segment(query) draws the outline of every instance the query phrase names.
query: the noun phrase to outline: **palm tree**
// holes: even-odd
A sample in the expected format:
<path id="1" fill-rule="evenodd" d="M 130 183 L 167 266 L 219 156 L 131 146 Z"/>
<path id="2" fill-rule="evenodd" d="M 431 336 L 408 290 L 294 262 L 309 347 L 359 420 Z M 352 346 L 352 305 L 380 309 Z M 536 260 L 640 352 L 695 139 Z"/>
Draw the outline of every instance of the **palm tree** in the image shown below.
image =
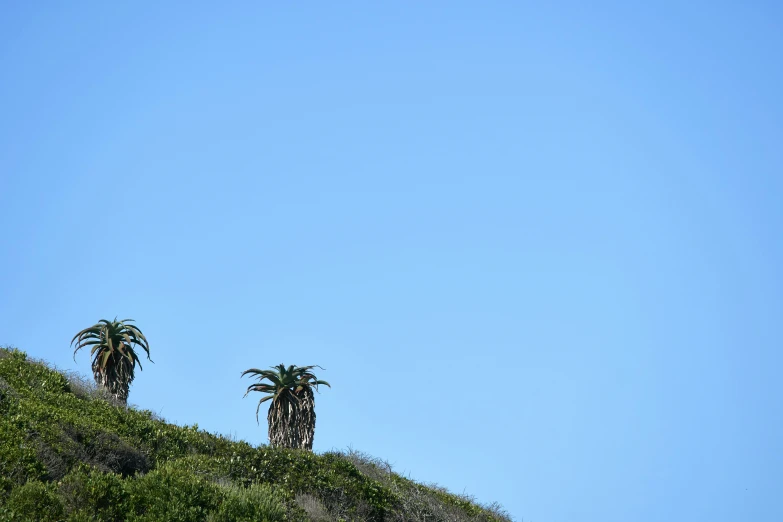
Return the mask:
<path id="1" fill-rule="evenodd" d="M 268 412 L 268 434 L 271 446 L 312 450 L 316 419 L 314 403 L 313 387 L 318 391 L 319 384 L 331 387 L 326 381 L 318 380 L 311 371 L 315 367 L 322 369 L 318 365 L 301 367 L 293 365 L 286 367 L 282 363 L 271 370 L 249 369 L 242 373 L 242 377 L 248 374 L 258 377 L 259 382 L 249 386 L 245 394 L 246 397 L 252 390 L 269 394 L 259 401 L 256 413 L 257 421 L 261 404 L 268 400 L 272 400 Z M 266 379 L 270 383 L 263 383 Z"/>
<path id="2" fill-rule="evenodd" d="M 132 323 L 133 319 L 126 319 L 119 321 L 115 318 L 114 322 L 102 319 L 96 324 L 77 333 L 71 341 L 71 346 L 75 343 L 74 358 L 79 349 L 91 346 L 92 368 L 95 381 L 98 386 L 108 391 L 114 399 L 125 405 L 127 401 L 129 386 L 134 378 L 134 372 L 136 363 L 142 369 L 139 358 L 134 348 L 142 347 L 150 361 L 149 346 L 145 337 L 138 327 L 127 323 Z"/>

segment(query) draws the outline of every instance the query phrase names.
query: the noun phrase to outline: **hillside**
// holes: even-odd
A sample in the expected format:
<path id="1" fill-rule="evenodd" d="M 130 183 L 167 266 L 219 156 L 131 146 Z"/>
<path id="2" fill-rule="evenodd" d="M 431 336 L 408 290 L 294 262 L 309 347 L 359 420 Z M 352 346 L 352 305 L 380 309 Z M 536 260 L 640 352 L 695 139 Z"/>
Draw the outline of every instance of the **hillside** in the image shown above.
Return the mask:
<path id="1" fill-rule="evenodd" d="M 497 506 L 483 506 L 434 486 L 426 486 L 396 474 L 384 462 L 353 451 L 317 454 L 303 451 L 258 447 L 192 427 L 169 424 L 150 411 L 120 407 L 96 389 L 91 380 L 77 374 L 60 372 L 16 349 L 0 348 L 0 520 L 19 521 L 67 520 L 72 521 L 316 521 L 360 520 L 377 521 L 507 521 L 511 519 Z"/>

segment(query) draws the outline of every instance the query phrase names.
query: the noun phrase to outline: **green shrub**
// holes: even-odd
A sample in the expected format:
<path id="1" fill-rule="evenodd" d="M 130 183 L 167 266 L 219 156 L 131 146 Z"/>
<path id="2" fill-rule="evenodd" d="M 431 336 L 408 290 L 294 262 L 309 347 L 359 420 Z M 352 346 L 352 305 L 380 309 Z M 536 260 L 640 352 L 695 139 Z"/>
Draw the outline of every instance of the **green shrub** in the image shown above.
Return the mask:
<path id="1" fill-rule="evenodd" d="M 259 448 L 247 456 L 239 455 L 231 456 L 234 460 L 230 478 L 237 481 L 248 480 L 276 484 L 285 489 L 288 494 L 306 493 L 311 494 L 319 499 L 333 512 L 348 518 L 359 516 L 365 520 L 382 520 L 398 504 L 398 500 L 393 493 L 374 480 L 361 474 L 351 462 L 334 454 L 318 455 L 305 451 L 277 448 Z"/>
<path id="2" fill-rule="evenodd" d="M 28 481 L 42 478 L 45 474 L 45 468 L 39 460 L 33 445 L 24 437 L 23 420 L 18 418 L 0 414 L 0 488 L 5 491 L 9 491 L 11 487 L 23 484 Z"/>
<path id="3" fill-rule="evenodd" d="M 210 522 L 281 522 L 285 520 L 286 511 L 285 506 L 285 497 L 277 492 L 272 486 L 265 484 L 252 484 L 248 487 L 234 486 L 223 486 L 224 498 L 217 512 L 212 514 L 206 519 Z"/>
<path id="4" fill-rule="evenodd" d="M 65 513 L 63 504 L 52 486 L 38 481 L 30 481 L 23 485 L 12 490 L 6 502 L 5 520 L 17 521 L 57 521 L 63 519 Z"/>
<path id="5" fill-rule="evenodd" d="M 89 520 L 94 516 L 99 520 L 108 522 L 125 520 L 127 511 L 129 507 L 130 496 L 126 490 L 126 485 L 120 476 L 113 473 L 104 473 L 83 465 L 67 475 L 59 484 L 59 492 L 71 520 L 78 518 Z"/>
<path id="6" fill-rule="evenodd" d="M 222 496 L 219 486 L 203 477 L 195 475 L 168 463 L 164 463 L 154 470 L 133 480 L 128 480 L 127 485 L 132 513 L 127 520 L 135 520 L 169 522 L 197 522 L 204 521 L 209 513 L 218 509 Z"/>

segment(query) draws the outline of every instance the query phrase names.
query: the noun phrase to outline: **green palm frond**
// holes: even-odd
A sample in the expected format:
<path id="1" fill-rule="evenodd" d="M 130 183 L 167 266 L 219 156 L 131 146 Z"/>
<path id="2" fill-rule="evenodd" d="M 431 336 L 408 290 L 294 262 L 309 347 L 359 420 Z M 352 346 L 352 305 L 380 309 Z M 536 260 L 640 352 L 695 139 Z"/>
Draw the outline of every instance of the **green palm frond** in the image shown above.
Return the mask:
<path id="1" fill-rule="evenodd" d="M 147 359 L 151 361 L 148 341 L 142 332 L 137 326 L 132 324 L 133 319 L 125 319 L 119 322 L 116 318 L 112 321 L 102 319 L 97 323 L 77 333 L 71 341 L 71 346 L 75 346 L 73 360 L 80 349 L 90 347 L 90 353 L 93 371 L 96 381 L 112 390 L 124 389 L 124 395 L 127 396 L 127 388 L 134 378 L 134 371 L 137 364 L 143 370 L 137 350 L 141 349 L 146 353 Z"/>
<path id="2" fill-rule="evenodd" d="M 252 368 L 242 372 L 241 376 L 250 375 L 257 378 L 258 382 L 249 385 L 244 395 L 245 397 L 251 392 L 259 392 L 269 394 L 260 400 L 256 412 L 257 422 L 260 405 L 264 402 L 271 400 L 273 405 L 284 398 L 299 403 L 301 394 L 305 389 L 315 388 L 317 392 L 319 384 L 331 387 L 326 381 L 318 380 L 310 370 L 317 368 L 324 370 L 321 366 L 315 365 L 300 367 L 293 365 L 286 366 L 282 363 L 269 370 L 264 370 L 256 368 Z"/>

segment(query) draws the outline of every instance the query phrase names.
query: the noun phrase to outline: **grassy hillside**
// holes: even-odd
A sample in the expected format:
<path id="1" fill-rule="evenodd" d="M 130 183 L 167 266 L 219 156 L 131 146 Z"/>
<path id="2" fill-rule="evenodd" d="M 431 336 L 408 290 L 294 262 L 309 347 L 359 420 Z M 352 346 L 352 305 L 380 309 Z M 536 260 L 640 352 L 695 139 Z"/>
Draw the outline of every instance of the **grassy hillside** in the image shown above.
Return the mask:
<path id="1" fill-rule="evenodd" d="M 453 495 L 435 486 L 425 486 L 398 475 L 383 462 L 355 452 L 314 453 L 255 446 L 191 427 L 169 424 L 148 411 L 119 407 L 81 375 L 59 372 L 17 350 L 0 348 L 0 520 L 139 521 L 326 521 L 349 520 L 390 521 L 510 521 L 498 506 L 479 506 L 466 497 Z"/>

